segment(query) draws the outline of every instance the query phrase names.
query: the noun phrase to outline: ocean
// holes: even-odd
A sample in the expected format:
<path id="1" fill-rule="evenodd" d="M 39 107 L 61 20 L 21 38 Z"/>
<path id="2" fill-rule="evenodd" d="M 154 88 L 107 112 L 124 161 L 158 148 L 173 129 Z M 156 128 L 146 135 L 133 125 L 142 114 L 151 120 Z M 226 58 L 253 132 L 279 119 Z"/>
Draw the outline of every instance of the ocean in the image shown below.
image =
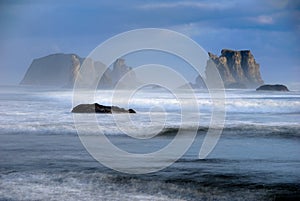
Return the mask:
<path id="1" fill-rule="evenodd" d="M 180 105 L 174 96 L 167 91 L 159 89 L 146 89 L 134 95 L 128 106 L 121 100 L 117 103 L 122 107 L 135 109 L 138 113 L 132 114 L 131 120 L 140 128 L 136 134 L 143 137 L 161 125 L 161 116 L 164 115 L 164 128 L 155 136 L 150 139 L 133 139 L 125 134 L 115 125 L 113 116 L 109 114 L 97 114 L 96 117 L 99 122 L 99 128 L 109 140 L 121 149 L 134 153 L 149 153 L 160 149 L 170 143 L 180 129 L 185 130 L 197 126 L 197 135 L 191 146 L 183 156 L 172 165 L 156 172 L 145 174 L 130 174 L 118 172 L 103 165 L 93 158 L 82 144 L 76 130 L 72 112 L 73 91 L 66 89 L 55 89 L 39 87 L 11 86 L 0 86 L 0 200 L 18 201 L 17 200 L 207 200 L 300 200 L 300 91 L 280 92 L 258 92 L 254 90 L 226 90 L 226 112 L 225 125 L 221 136 L 215 148 L 205 159 L 199 159 L 199 150 L 210 124 L 212 107 L 209 94 L 204 90 L 197 91 L 197 100 L 200 110 L 200 119 L 190 119 L 186 124 L 181 125 Z M 98 90 L 94 98 L 99 104 L 110 105 L 112 90 Z M 96 131 L 87 129 L 86 135 L 96 135 Z"/>

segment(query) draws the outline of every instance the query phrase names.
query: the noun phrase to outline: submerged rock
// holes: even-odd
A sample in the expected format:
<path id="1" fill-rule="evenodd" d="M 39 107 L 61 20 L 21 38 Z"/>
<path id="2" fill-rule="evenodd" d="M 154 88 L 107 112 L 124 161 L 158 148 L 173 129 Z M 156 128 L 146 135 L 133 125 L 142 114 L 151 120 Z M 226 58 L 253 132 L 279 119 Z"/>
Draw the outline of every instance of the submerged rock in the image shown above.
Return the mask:
<path id="1" fill-rule="evenodd" d="M 263 85 L 256 89 L 256 91 L 289 91 L 289 89 L 284 85 L 277 84 L 275 85 Z"/>
<path id="2" fill-rule="evenodd" d="M 97 103 L 93 103 L 95 104 L 82 104 L 78 105 L 72 109 L 71 113 L 136 113 L 135 110 L 131 109 L 127 110 L 126 109 L 115 106 L 107 106 L 101 105 Z"/>

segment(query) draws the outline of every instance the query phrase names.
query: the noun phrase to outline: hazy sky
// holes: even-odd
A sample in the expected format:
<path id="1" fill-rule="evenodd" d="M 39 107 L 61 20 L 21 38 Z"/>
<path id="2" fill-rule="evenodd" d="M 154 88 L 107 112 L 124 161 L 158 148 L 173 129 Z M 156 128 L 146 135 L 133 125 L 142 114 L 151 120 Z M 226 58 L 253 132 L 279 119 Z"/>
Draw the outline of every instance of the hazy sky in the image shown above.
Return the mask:
<path id="1" fill-rule="evenodd" d="M 0 66 L 1 70 L 0 79 L 0 84 L 17 84 L 22 78 L 33 59 L 55 53 L 75 53 L 82 57 L 86 56 L 103 41 L 119 33 L 138 28 L 168 28 L 186 34 L 199 43 L 205 50 L 219 55 L 222 48 L 237 49 L 250 49 L 261 66 L 262 78 L 268 83 L 282 83 L 287 84 L 300 83 L 300 1 L 294 0 L 224 0 L 174 1 L 150 0 L 140 1 L 136 0 L 116 1 L 112 0 L 106 1 L 62 0 L 58 1 L 50 0 L 0 0 Z"/>

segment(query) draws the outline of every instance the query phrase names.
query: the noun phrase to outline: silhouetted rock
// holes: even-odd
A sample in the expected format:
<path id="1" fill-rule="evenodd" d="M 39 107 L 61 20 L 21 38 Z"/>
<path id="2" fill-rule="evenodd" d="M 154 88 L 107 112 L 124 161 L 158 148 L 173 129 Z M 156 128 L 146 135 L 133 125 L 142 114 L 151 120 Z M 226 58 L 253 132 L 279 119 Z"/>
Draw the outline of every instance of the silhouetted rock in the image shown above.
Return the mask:
<path id="1" fill-rule="evenodd" d="M 78 72 L 81 64 L 83 60 L 75 54 L 54 54 L 42 58 L 34 59 L 20 84 L 28 85 L 53 86 L 59 86 L 63 87 L 68 85 L 73 82 L 73 79 Z"/>
<path id="2" fill-rule="evenodd" d="M 78 105 L 72 109 L 71 113 L 137 113 L 132 109 L 126 110 L 126 109 L 115 106 L 107 106 L 101 105 L 97 103 L 93 103 L 95 104 L 82 104 Z"/>
<path id="3" fill-rule="evenodd" d="M 114 87 L 120 80 L 120 78 L 126 74 L 130 76 L 123 82 L 119 83 L 123 87 L 131 86 L 135 83 L 137 83 L 136 77 L 131 67 L 126 66 L 124 59 L 117 59 L 114 63 L 112 69 L 108 68 L 100 61 L 95 61 L 90 58 L 81 58 L 75 54 L 67 54 L 57 53 L 33 60 L 24 77 L 20 84 L 25 85 L 51 86 L 60 87 L 73 87 L 75 81 L 76 79 L 79 87 L 84 87 L 97 86 L 97 88 L 106 89 L 110 89 Z M 83 63 L 85 67 L 84 72 L 81 69 Z"/>
<path id="4" fill-rule="evenodd" d="M 257 88 L 256 91 L 289 91 L 289 89 L 284 85 L 277 84 L 275 85 L 263 85 Z"/>

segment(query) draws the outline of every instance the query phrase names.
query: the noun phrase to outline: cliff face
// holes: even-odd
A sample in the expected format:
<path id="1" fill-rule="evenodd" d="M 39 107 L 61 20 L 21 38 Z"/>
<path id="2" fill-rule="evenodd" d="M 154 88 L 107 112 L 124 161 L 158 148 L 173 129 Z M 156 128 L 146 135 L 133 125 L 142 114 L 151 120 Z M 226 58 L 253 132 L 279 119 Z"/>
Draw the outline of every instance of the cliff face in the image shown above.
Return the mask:
<path id="1" fill-rule="evenodd" d="M 78 73 L 82 60 L 81 58 L 74 54 L 55 54 L 37 59 L 34 59 L 20 84 L 35 85 L 58 86 L 64 86 L 68 85 L 73 82 L 74 78 Z"/>
<path id="2" fill-rule="evenodd" d="M 114 62 L 113 67 L 111 73 L 111 77 L 113 81 L 113 83 L 114 87 L 117 83 L 123 88 L 135 86 L 138 82 L 138 81 L 134 72 L 133 70 L 132 72 L 132 68 L 126 65 L 125 60 L 120 58 L 121 59 L 118 59 Z M 123 75 L 127 77 L 122 79 Z"/>
<path id="3" fill-rule="evenodd" d="M 117 59 L 113 64 L 111 68 L 107 68 L 104 64 L 99 61 L 94 61 L 91 59 L 87 59 L 81 58 L 75 54 L 55 54 L 33 60 L 33 61 L 20 84 L 62 87 L 73 87 L 74 81 L 77 79 L 82 79 L 80 83 L 87 85 L 93 83 L 98 82 L 100 73 L 101 75 L 104 69 L 105 71 L 98 84 L 98 88 L 103 88 L 107 89 L 115 87 L 117 83 L 123 88 L 134 86 L 139 82 L 131 67 L 127 66 L 124 59 Z M 209 78 L 210 68 L 211 63 L 214 63 L 218 70 L 224 82 L 225 88 L 255 88 L 263 84 L 263 81 L 260 74 L 259 64 L 257 64 L 253 56 L 249 50 L 235 51 L 233 50 L 223 49 L 220 56 L 209 53 L 210 60 L 207 62 L 206 71 L 206 77 Z M 199 75 L 192 87 L 198 88 L 201 87 L 205 87 L 205 83 Z M 80 75 L 80 69 L 84 60 L 87 67 L 87 75 Z M 127 76 L 126 80 L 122 81 L 123 75 Z"/>
<path id="4" fill-rule="evenodd" d="M 128 73 L 132 81 L 136 81 L 134 73 L 130 71 L 132 69 L 125 64 L 125 60 L 121 59 L 116 60 L 116 61 L 113 65 L 113 69 L 107 68 L 107 70 L 105 65 L 99 61 L 94 61 L 91 59 L 87 59 L 81 58 L 75 54 L 54 54 L 42 58 L 34 59 L 20 84 L 27 85 L 51 86 L 58 87 L 73 87 L 74 81 L 80 78 L 83 85 L 98 82 L 100 73 L 101 72 L 106 69 L 103 75 L 98 84 L 98 88 L 110 88 L 114 87 L 121 77 L 127 73 Z M 80 75 L 80 68 L 84 61 L 87 68 L 86 73 L 89 75 Z M 126 83 L 122 84 L 126 86 Z"/>
<path id="5" fill-rule="evenodd" d="M 224 82 L 225 88 L 254 88 L 264 83 L 261 77 L 260 72 L 260 68 L 259 64 L 255 61 L 254 57 L 250 51 L 250 50 L 235 51 L 233 50 L 223 49 L 220 56 L 217 56 L 209 52 L 209 57 L 215 64 Z M 208 66 L 205 68 L 209 68 L 209 64 Z"/>

